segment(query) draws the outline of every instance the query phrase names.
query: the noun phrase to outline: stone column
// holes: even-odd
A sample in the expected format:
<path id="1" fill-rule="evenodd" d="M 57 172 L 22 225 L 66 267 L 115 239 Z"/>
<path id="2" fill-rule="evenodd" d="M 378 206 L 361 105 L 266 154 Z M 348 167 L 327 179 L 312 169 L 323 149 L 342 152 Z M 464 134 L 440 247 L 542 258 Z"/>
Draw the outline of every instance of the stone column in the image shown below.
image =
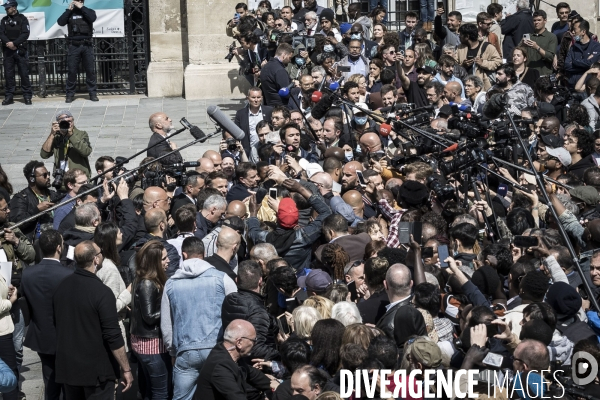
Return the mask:
<path id="1" fill-rule="evenodd" d="M 230 64 L 224 58 L 227 54 L 227 46 L 233 43 L 233 38 L 226 36 L 226 23 L 235 15 L 235 6 L 240 0 L 181 0 L 187 2 L 187 17 L 189 53 L 189 63 L 186 67 L 184 75 L 185 95 L 186 99 L 203 99 L 219 97 L 242 97 L 249 87 L 249 83 L 244 77 L 238 75 L 239 66 L 235 57 Z M 239 46 L 237 40 L 235 45 Z"/>
<path id="2" fill-rule="evenodd" d="M 183 95 L 184 79 L 184 56 L 187 52 L 187 30 L 185 24 L 185 6 L 185 0 L 149 0 L 149 11 L 150 46 L 151 54 L 147 72 L 148 88 L 148 97 L 179 97 Z M 180 4 L 184 5 L 183 11 Z"/>

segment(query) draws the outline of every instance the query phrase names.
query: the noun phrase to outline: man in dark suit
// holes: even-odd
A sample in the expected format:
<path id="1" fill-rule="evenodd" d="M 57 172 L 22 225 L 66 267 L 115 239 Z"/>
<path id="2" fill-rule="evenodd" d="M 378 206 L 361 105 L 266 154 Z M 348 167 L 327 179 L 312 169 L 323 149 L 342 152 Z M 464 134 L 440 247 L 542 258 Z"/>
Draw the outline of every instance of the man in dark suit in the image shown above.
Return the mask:
<path id="1" fill-rule="evenodd" d="M 260 45 L 260 38 L 253 32 L 247 32 L 238 38 L 244 53 L 242 55 L 247 66 L 246 70 L 244 72 L 246 78 L 250 83 L 251 86 L 256 86 L 260 77 L 260 69 L 266 64 L 270 58 L 267 48 Z"/>
<path id="2" fill-rule="evenodd" d="M 255 126 L 261 121 L 266 121 L 270 123 L 273 107 L 262 105 L 263 101 L 263 97 L 261 89 L 257 87 L 251 87 L 248 92 L 247 98 L 248 104 L 247 106 L 237 111 L 234 122 L 238 127 L 244 131 L 245 135 L 241 141 L 243 147 L 246 154 L 250 156 L 252 147 L 257 145 L 259 141 Z"/>
<path id="3" fill-rule="evenodd" d="M 326 243 L 334 243 L 339 245 L 347 252 L 350 257 L 350 260 L 362 260 L 364 257 L 365 246 L 371 241 L 371 237 L 367 233 L 363 233 L 355 235 L 350 235 L 348 232 L 348 222 L 341 214 L 333 214 L 324 219 L 322 230 Z M 315 255 L 320 262 L 322 252 L 325 245 L 320 245 L 315 252 Z"/>
<path id="4" fill-rule="evenodd" d="M 249 355 L 256 341 L 256 331 L 251 323 L 237 318 L 231 322 L 224 331 L 223 342 L 219 343 L 212 349 L 203 366 L 198 379 L 195 399 L 205 400 L 237 398 L 247 398 L 246 383 L 260 391 L 270 391 L 271 380 L 259 370 L 248 364 L 238 365 L 238 359 Z"/>
<path id="5" fill-rule="evenodd" d="M 200 174 L 194 171 L 188 171 L 187 174 L 187 180 L 185 185 L 182 189 L 182 192 L 173 198 L 171 205 L 170 215 L 174 216 L 177 210 L 183 206 L 189 204 L 195 205 L 197 196 L 199 192 L 204 186 L 204 179 L 201 178 Z"/>
<path id="6" fill-rule="evenodd" d="M 283 101 L 279 95 L 279 90 L 290 85 L 291 80 L 286 70 L 286 66 L 289 64 L 294 54 L 294 49 L 290 44 L 282 43 L 277 48 L 274 58 L 269 61 L 262 69 L 260 73 L 261 84 L 267 105 L 272 106 L 283 105 Z"/>
<path id="7" fill-rule="evenodd" d="M 59 399 L 62 389 L 62 385 L 55 382 L 56 332 L 53 319 L 54 312 L 52 298 L 55 291 L 64 278 L 72 274 L 73 270 L 62 266 L 59 260 L 63 245 L 63 241 L 59 232 L 55 230 L 47 230 L 42 233 L 39 239 L 39 246 L 44 258 L 40 263 L 24 269 L 21 282 L 21 292 L 27 304 L 31 320 L 24 342 L 25 346 L 38 353 L 42 366 L 42 372 L 45 389 L 46 399 Z"/>
<path id="8" fill-rule="evenodd" d="M 300 77 L 300 88 L 293 88 L 290 93 L 290 97 L 288 101 L 287 107 L 291 110 L 299 110 L 303 112 L 312 105 L 311 95 L 314 90 L 314 78 L 309 74 L 305 74 Z"/>
<path id="9" fill-rule="evenodd" d="M 168 134 L 172 127 L 172 121 L 164 112 L 159 112 L 151 115 L 149 119 L 149 124 L 150 128 L 153 133 L 148 144 L 148 147 L 153 147 L 147 150 L 147 157 L 152 157 L 156 158 L 177 149 L 177 145 L 169 140 L 162 141 Z M 160 160 L 161 164 L 166 165 L 171 165 L 177 163 L 182 163 L 183 159 L 179 151 L 178 151 Z"/>

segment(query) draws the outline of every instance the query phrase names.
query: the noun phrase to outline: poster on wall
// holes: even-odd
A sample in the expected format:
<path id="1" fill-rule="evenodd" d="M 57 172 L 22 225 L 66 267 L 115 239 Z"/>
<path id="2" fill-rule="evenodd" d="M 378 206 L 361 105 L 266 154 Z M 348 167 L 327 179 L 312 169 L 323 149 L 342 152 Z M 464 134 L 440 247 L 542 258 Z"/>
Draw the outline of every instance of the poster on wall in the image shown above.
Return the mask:
<path id="1" fill-rule="evenodd" d="M 30 35 L 29 40 L 42 40 L 60 38 L 67 36 L 67 27 L 61 27 L 57 25 L 57 20 L 69 6 L 71 0 L 19 0 L 18 11 L 28 18 L 30 26 Z M 86 0 L 84 5 L 96 11 L 97 18 L 94 24 L 94 37 L 124 37 L 124 17 L 123 0 Z M 5 15 L 4 7 L 0 11 L 0 19 Z"/>
<path id="2" fill-rule="evenodd" d="M 491 2 L 488 0 L 455 0 L 455 10 L 461 12 L 463 22 L 476 22 L 476 18 L 478 13 L 487 11 L 487 7 Z"/>

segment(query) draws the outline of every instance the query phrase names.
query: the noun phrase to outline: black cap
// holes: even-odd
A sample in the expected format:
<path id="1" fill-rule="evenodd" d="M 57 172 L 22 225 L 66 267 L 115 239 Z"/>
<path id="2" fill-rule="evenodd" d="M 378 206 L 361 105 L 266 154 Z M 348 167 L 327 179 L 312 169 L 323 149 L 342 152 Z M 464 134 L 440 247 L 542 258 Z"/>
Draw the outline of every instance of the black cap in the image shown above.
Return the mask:
<path id="1" fill-rule="evenodd" d="M 550 103 L 544 102 L 538 102 L 537 105 L 538 112 L 540 117 L 551 116 L 556 115 L 556 113 L 555 106 Z"/>
<path id="2" fill-rule="evenodd" d="M 541 135 L 541 141 L 547 146 L 551 148 L 555 148 L 562 147 L 564 143 L 564 140 L 558 136 L 555 136 L 550 134 L 548 135 Z"/>
<path id="3" fill-rule="evenodd" d="M 243 220 L 239 217 L 235 216 L 232 216 L 227 218 L 223 221 L 222 226 L 226 226 L 236 231 L 241 234 L 244 232 L 245 225 Z"/>
<path id="4" fill-rule="evenodd" d="M 575 18 L 579 18 L 580 16 L 580 14 L 575 10 L 571 10 L 571 12 L 569 14 L 568 18 L 569 20 Z"/>
<path id="5" fill-rule="evenodd" d="M 447 105 L 443 105 L 439 110 L 438 115 L 442 114 L 446 116 L 451 116 L 452 114 L 452 108 L 450 105 L 446 104 Z"/>
<path id="6" fill-rule="evenodd" d="M 18 5 L 17 1 L 13 0 L 8 0 L 2 5 L 6 8 L 5 9 L 12 7 L 17 7 Z"/>
<path id="7" fill-rule="evenodd" d="M 435 70 L 432 67 L 425 65 L 417 69 L 417 73 L 418 72 L 422 70 L 428 73 L 429 74 L 435 74 Z"/>

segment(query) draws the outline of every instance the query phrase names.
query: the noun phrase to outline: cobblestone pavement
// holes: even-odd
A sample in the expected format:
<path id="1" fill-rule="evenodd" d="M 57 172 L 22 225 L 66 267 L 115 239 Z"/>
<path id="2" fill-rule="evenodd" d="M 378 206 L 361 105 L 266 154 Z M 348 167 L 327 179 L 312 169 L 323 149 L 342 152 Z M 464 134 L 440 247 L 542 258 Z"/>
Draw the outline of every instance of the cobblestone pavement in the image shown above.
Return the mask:
<path id="1" fill-rule="evenodd" d="M 88 133 L 94 151 L 89 158 L 92 166 L 97 158 L 104 155 L 129 157 L 146 147 L 151 135 L 148 125 L 148 118 L 153 112 L 163 111 L 173 119 L 175 129 L 181 127 L 179 121 L 183 116 L 190 122 L 209 134 L 214 131 L 214 124 L 208 119 L 206 108 L 211 105 L 217 105 L 227 114 L 233 118 L 235 111 L 244 106 L 244 100 L 219 99 L 190 101 L 180 98 L 148 98 L 140 96 L 100 96 L 100 102 L 78 99 L 70 104 L 65 104 L 63 98 L 35 99 L 32 107 L 18 103 L 0 108 L 0 162 L 16 192 L 26 187 L 26 180 L 22 172 L 23 165 L 32 159 L 41 160 L 39 153 L 42 145 L 49 133 L 51 122 L 59 110 L 68 109 L 74 115 L 76 127 Z M 39 400 L 43 398 L 43 385 L 40 360 L 36 353 L 25 347 L 23 366 L 21 372 L 22 389 L 28 400 Z M 209 148 L 215 149 L 220 139 L 216 137 L 203 144 L 195 145 L 181 152 L 185 161 L 195 161 Z M 192 136 L 186 131 L 172 139 L 180 147 L 193 140 Z M 135 167 L 145 156 L 145 152 L 126 165 L 128 169 Z M 123 396 L 127 399 L 136 399 L 137 386 Z M 52 159 L 44 160 L 47 170 L 52 171 Z"/>
<path id="2" fill-rule="evenodd" d="M 75 119 L 75 126 L 88 133 L 94 151 L 89 158 L 92 167 L 97 158 L 104 155 L 129 157 L 146 147 L 151 135 L 148 125 L 148 117 L 155 112 L 162 111 L 172 118 L 175 128 L 181 128 L 179 120 L 183 117 L 209 134 L 214 131 L 214 123 L 210 121 L 206 113 L 206 108 L 211 105 L 217 105 L 233 119 L 236 111 L 244 105 L 244 99 L 221 99 L 188 101 L 181 98 L 148 98 L 140 96 L 100 96 L 100 102 L 78 99 L 70 104 L 65 104 L 63 98 L 43 99 L 35 99 L 32 107 L 19 103 L 0 108 L 0 162 L 15 190 L 19 191 L 27 185 L 22 172 L 23 165 L 34 159 L 44 161 L 49 171 L 52 171 L 52 159 L 41 160 L 39 152 L 50 131 L 51 123 L 57 112 L 64 109 L 70 110 Z M 209 148 L 216 148 L 220 139 L 214 138 L 203 144 L 195 145 L 181 152 L 185 161 L 195 161 Z M 180 147 L 193 140 L 192 136 L 186 131 L 172 139 Z M 126 165 L 128 169 L 135 167 L 145 156 L 145 152 Z"/>

